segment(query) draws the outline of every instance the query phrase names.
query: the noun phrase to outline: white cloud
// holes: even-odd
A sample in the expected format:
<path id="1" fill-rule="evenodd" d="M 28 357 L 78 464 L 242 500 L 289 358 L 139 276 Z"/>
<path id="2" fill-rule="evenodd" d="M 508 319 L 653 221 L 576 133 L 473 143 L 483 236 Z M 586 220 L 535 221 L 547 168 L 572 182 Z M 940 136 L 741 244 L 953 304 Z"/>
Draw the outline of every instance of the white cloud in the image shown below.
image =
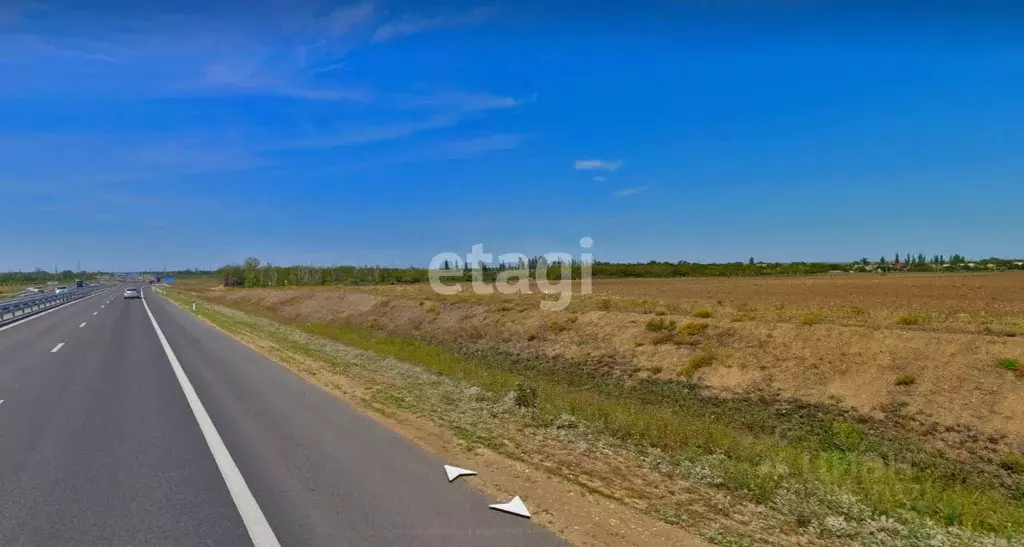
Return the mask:
<path id="1" fill-rule="evenodd" d="M 593 181 L 598 182 L 605 182 L 606 180 L 606 178 L 602 176 L 594 176 L 592 179 Z"/>
<path id="2" fill-rule="evenodd" d="M 332 36 L 336 36 L 348 33 L 351 30 L 369 22 L 373 18 L 374 12 L 374 5 L 372 1 L 368 0 L 345 6 L 338 7 L 333 10 L 330 15 L 324 18 L 323 24 L 328 33 Z"/>
<path id="3" fill-rule="evenodd" d="M 430 17 L 424 17 L 406 16 L 389 21 L 377 29 L 371 38 L 371 42 L 382 42 L 396 38 L 411 35 L 430 30 L 455 27 L 473 23 L 490 17 L 496 12 L 492 6 L 480 6 L 467 13 L 451 15 L 441 15 Z"/>
<path id="4" fill-rule="evenodd" d="M 579 170 L 602 170 L 615 171 L 622 167 L 625 163 L 621 160 L 610 160 L 590 159 L 588 160 L 576 160 L 574 163 L 574 169 Z"/>
<path id="5" fill-rule="evenodd" d="M 265 147 L 264 150 L 284 150 L 330 148 L 366 144 L 400 139 L 419 133 L 452 127 L 458 124 L 462 120 L 454 116 L 439 115 L 424 120 L 369 126 L 347 132 L 342 134 L 282 143 Z"/>
<path id="6" fill-rule="evenodd" d="M 468 113 L 511 108 L 522 105 L 526 102 L 507 96 L 451 90 L 439 91 L 415 95 L 411 94 L 392 95 L 391 101 L 396 108 L 412 109 L 424 108 Z"/>
<path id="7" fill-rule="evenodd" d="M 647 186 L 638 187 L 628 188 L 620 190 L 613 192 L 613 195 L 620 197 L 626 197 L 645 192 L 648 188 Z"/>

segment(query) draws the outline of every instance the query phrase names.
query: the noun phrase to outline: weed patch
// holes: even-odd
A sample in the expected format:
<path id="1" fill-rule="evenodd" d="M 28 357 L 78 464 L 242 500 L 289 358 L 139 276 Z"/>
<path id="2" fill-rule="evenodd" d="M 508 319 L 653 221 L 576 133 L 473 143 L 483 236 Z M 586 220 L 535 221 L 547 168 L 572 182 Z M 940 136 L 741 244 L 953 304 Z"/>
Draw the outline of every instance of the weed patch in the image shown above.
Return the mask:
<path id="1" fill-rule="evenodd" d="M 900 386 L 908 386 L 913 385 L 916 381 L 916 376 L 909 374 L 905 374 L 897 377 L 895 381 L 895 385 Z"/>
<path id="2" fill-rule="evenodd" d="M 656 317 L 646 322 L 646 330 L 650 332 L 658 332 L 675 329 L 676 325 L 676 321 L 662 317 Z"/>
<path id="3" fill-rule="evenodd" d="M 1007 370 L 1018 372 L 1020 371 L 1020 363 L 1019 359 L 1008 357 L 1003 357 L 998 360 L 999 365 L 1003 368 Z"/>
<path id="4" fill-rule="evenodd" d="M 900 316 L 896 320 L 896 324 L 906 326 L 911 326 L 922 325 L 926 322 L 926 318 L 922 315 L 918 314 L 909 314 Z"/>
<path id="5" fill-rule="evenodd" d="M 688 322 L 679 327 L 679 334 L 683 336 L 696 336 L 702 334 L 711 326 L 705 322 Z"/>

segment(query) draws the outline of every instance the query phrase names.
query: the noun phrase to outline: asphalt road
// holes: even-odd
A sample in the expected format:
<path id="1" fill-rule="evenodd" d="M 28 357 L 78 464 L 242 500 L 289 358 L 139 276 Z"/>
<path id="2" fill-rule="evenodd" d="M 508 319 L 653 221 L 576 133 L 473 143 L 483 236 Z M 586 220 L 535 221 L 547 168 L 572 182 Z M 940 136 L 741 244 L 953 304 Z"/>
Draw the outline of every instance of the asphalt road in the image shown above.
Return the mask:
<path id="1" fill-rule="evenodd" d="M 565 544 L 531 521 L 487 509 L 494 501 L 471 489 L 462 479 L 449 484 L 443 473 L 441 460 L 411 444 L 334 397 L 210 327 L 146 288 L 144 300 L 124 300 L 118 288 L 0 330 L 0 546 L 244 546 L 544 546 Z"/>

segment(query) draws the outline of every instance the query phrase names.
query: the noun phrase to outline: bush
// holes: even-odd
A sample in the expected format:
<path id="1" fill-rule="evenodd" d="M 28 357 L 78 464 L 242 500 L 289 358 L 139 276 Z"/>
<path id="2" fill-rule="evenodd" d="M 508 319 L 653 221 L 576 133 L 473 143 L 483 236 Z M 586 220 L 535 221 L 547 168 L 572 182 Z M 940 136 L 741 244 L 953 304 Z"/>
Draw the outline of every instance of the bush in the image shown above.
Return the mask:
<path id="1" fill-rule="evenodd" d="M 646 329 L 651 332 L 657 332 L 674 329 L 677 323 L 673 320 L 667 320 L 661 316 L 648 321 L 646 324 Z"/>
<path id="2" fill-rule="evenodd" d="M 688 322 L 680 327 L 679 332 L 680 335 L 689 336 L 695 336 L 700 334 L 709 328 L 709 324 L 705 322 Z"/>
<path id="3" fill-rule="evenodd" d="M 713 314 L 712 309 L 702 308 L 704 309 L 699 309 L 694 312 L 694 316 L 700 318 L 711 318 Z"/>
<path id="4" fill-rule="evenodd" d="M 655 366 L 648 367 L 647 370 L 651 375 L 656 375 L 660 374 L 663 370 L 662 366 L 655 365 Z"/>
<path id="5" fill-rule="evenodd" d="M 1007 357 L 1003 357 L 998 360 L 999 363 L 1004 369 L 1014 371 L 1020 371 L 1020 363 L 1019 359 Z"/>
<path id="6" fill-rule="evenodd" d="M 908 386 L 913 384 L 917 381 L 915 375 L 905 374 L 897 377 L 895 381 L 895 385 L 900 386 Z"/>
<path id="7" fill-rule="evenodd" d="M 830 442 L 835 448 L 844 452 L 855 452 L 859 451 L 864 441 L 864 433 L 859 426 L 851 422 L 833 422 L 831 429 Z"/>
<path id="8" fill-rule="evenodd" d="M 524 408 L 535 408 L 538 406 L 539 396 L 536 388 L 525 382 L 521 381 L 516 384 L 514 391 L 514 402 L 517 407 Z"/>
<path id="9" fill-rule="evenodd" d="M 1010 472 L 1019 474 L 1024 473 L 1024 456 L 1017 453 L 1007 453 L 1000 458 L 999 465 L 1004 469 Z"/>

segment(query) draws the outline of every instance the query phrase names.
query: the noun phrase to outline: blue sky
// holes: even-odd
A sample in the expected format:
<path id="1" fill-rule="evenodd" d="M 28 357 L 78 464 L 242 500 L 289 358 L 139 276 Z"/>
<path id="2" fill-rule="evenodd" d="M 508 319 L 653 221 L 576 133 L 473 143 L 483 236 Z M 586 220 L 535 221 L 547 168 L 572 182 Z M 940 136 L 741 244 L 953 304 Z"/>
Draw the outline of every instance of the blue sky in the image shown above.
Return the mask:
<path id="1" fill-rule="evenodd" d="M 1021 8 L 992 4 L 835 2 L 558 3 L 534 1 L 478 4 L 372 1 L 341 3 L 290 2 L 244 3 L 119 2 L 84 7 L 51 2 L 2 3 L 0 15 L 0 270 L 83 266 L 122 269 L 208 267 L 254 255 L 276 263 L 425 265 L 436 252 L 467 254 L 475 242 L 496 253 L 579 252 L 579 238 L 593 237 L 595 257 L 606 260 L 843 260 L 905 252 L 1022 256 L 1020 206 L 1024 201 L 1024 35 Z"/>

